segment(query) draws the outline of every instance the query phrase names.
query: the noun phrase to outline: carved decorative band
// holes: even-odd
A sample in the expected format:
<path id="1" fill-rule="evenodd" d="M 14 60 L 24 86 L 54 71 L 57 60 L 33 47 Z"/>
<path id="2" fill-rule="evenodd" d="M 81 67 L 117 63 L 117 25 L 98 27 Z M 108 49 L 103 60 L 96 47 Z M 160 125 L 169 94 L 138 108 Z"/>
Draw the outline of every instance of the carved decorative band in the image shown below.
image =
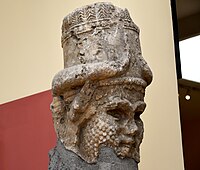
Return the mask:
<path id="1" fill-rule="evenodd" d="M 74 12 L 65 17 L 63 21 L 62 30 L 62 44 L 74 34 L 78 35 L 79 34 L 91 31 L 95 28 L 107 29 L 109 28 L 115 23 L 119 22 L 119 21 L 123 23 L 124 30 L 125 29 L 129 29 L 134 31 L 138 33 L 139 35 L 139 29 L 135 23 L 133 22 L 127 9 L 124 10 L 120 8 L 116 7 L 109 3 L 94 3 L 96 4 L 86 6 L 83 8 L 78 9 Z"/>
<path id="2" fill-rule="evenodd" d="M 86 22 L 88 23 L 83 23 L 76 25 L 72 27 L 68 30 L 65 30 L 65 32 L 63 32 L 62 37 L 62 44 L 68 39 L 75 33 L 77 35 L 87 32 L 88 32 L 92 31 L 94 27 L 105 29 L 109 29 L 111 25 L 113 25 L 113 22 L 112 24 L 110 20 L 108 17 L 107 19 L 103 19 L 94 21 Z M 134 31 L 138 33 L 139 35 L 139 29 L 137 28 L 133 22 L 127 22 L 129 21 L 125 22 L 124 23 L 124 29 L 129 29 Z"/>

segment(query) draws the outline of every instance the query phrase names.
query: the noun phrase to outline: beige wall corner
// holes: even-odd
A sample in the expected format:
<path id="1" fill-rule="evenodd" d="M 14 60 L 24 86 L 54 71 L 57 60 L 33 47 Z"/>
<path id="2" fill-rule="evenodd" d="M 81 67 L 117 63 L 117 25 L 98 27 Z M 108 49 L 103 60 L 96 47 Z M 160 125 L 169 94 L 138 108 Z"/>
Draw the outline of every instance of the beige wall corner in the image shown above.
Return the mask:
<path id="1" fill-rule="evenodd" d="M 145 134 L 141 149 L 141 157 L 140 170 L 184 170 L 183 163 L 181 136 L 178 103 L 178 95 L 175 70 L 175 60 L 173 44 L 172 23 L 171 17 L 170 0 L 164 0 L 141 1 L 135 0 L 111 0 L 113 4 L 129 10 L 134 21 L 140 28 L 141 32 L 140 34 L 143 56 L 153 71 L 154 77 L 153 83 L 146 89 L 146 96 L 147 108 L 142 117 L 145 125 Z M 0 103 L 4 103 L 10 101 L 39 92 L 50 89 L 52 78 L 57 72 L 63 68 L 63 61 L 61 43 L 60 44 L 62 18 L 78 7 L 96 2 L 92 0 L 78 1 L 70 0 L 65 1 L 47 0 L 38 0 L 32 1 L 20 0 L 12 1 L 1 0 L 0 15 L 1 23 L 0 40 L 1 46 L 0 55 L 1 59 L 0 66 L 0 75 L 1 79 L 0 92 L 1 94 Z"/>

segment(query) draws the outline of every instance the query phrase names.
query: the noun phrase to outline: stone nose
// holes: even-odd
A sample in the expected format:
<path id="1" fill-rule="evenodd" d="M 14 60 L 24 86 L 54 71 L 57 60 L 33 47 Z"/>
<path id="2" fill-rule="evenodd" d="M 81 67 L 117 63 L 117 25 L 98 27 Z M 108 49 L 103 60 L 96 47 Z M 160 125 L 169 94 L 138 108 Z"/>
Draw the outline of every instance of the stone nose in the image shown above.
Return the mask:
<path id="1" fill-rule="evenodd" d="M 127 135 L 131 135 L 132 136 L 136 134 L 138 130 L 138 126 L 136 125 L 135 121 L 130 121 L 132 122 L 128 122 L 125 126 L 124 129 L 124 133 Z"/>

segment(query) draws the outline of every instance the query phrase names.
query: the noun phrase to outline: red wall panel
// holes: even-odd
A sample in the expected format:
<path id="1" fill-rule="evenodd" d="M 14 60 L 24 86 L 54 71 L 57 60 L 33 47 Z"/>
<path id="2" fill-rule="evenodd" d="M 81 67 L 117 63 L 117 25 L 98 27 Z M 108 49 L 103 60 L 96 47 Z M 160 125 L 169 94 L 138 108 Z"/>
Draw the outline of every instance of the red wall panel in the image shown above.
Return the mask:
<path id="1" fill-rule="evenodd" d="M 52 118 L 50 110 L 50 104 L 52 100 L 51 93 L 49 90 L 44 92 L 40 93 L 27 97 L 11 102 L 0 105 L 0 170 L 44 170 L 48 169 L 48 151 L 55 146 L 56 141 L 56 137 L 55 132 L 53 126 Z"/>

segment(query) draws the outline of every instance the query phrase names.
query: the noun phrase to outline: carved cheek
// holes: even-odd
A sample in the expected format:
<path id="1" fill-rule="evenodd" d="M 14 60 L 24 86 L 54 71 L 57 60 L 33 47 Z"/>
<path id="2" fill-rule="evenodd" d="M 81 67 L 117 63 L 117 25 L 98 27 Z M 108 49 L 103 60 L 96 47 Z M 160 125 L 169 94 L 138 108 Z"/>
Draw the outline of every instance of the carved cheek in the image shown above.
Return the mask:
<path id="1" fill-rule="evenodd" d="M 138 130 L 138 127 L 134 119 L 130 121 L 127 126 L 128 132 L 127 134 L 132 136 L 136 134 Z"/>
<path id="2" fill-rule="evenodd" d="M 143 123 L 143 121 L 139 118 L 138 117 L 135 121 L 138 128 L 138 134 L 142 135 L 144 130 Z"/>
<path id="3" fill-rule="evenodd" d="M 139 129 L 137 124 L 136 123 L 134 119 L 130 120 L 130 119 L 125 120 L 127 121 L 121 121 L 119 125 L 117 126 L 119 126 L 118 131 L 119 135 L 123 135 L 128 136 L 130 137 L 135 135 L 138 131 L 138 129 Z"/>

